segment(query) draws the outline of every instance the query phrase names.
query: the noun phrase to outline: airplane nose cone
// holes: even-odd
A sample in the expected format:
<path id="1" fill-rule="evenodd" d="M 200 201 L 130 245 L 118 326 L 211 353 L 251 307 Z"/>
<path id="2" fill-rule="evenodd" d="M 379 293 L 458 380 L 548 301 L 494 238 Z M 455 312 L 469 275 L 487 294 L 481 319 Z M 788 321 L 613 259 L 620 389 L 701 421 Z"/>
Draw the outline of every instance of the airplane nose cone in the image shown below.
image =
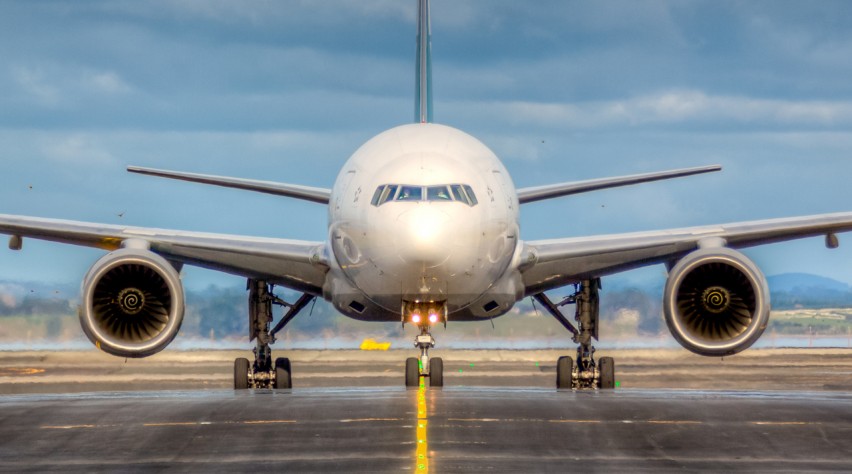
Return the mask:
<path id="1" fill-rule="evenodd" d="M 427 203 L 419 203 L 399 216 L 396 244 L 400 257 L 407 263 L 420 263 L 430 268 L 441 264 L 449 258 L 451 249 L 451 222 L 448 214 Z"/>

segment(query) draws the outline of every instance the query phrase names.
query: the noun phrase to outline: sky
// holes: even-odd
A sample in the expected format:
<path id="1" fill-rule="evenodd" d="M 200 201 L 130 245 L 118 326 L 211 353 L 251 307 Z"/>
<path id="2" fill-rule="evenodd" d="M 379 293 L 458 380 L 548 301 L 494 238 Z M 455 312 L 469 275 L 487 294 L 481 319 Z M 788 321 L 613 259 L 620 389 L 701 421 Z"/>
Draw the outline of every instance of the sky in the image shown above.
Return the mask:
<path id="1" fill-rule="evenodd" d="M 852 210 L 852 3 L 845 1 L 579 1 L 435 0 L 431 3 L 435 121 L 464 130 L 483 141 L 504 161 L 517 187 L 721 163 L 721 173 L 597 192 L 524 205 L 520 214 L 523 240 L 637 231 Z M 107 223 L 324 241 L 328 217 L 323 206 L 298 200 L 129 174 L 125 166 L 135 165 L 331 187 L 342 164 L 366 140 L 388 128 L 414 121 L 415 0 L 238 1 L 44 1 L 0 1 L 0 212 Z M 0 280 L 78 282 L 102 251 L 26 239 L 21 253 L 0 248 Z M 841 249 L 826 250 L 821 238 L 768 246 L 746 252 L 770 275 L 789 272 L 816 273 L 852 284 L 852 235 L 840 235 Z M 242 284 L 239 278 L 186 268 L 184 280 L 189 288 Z M 638 280 L 660 277 L 665 270 L 657 267 L 627 275 Z"/>

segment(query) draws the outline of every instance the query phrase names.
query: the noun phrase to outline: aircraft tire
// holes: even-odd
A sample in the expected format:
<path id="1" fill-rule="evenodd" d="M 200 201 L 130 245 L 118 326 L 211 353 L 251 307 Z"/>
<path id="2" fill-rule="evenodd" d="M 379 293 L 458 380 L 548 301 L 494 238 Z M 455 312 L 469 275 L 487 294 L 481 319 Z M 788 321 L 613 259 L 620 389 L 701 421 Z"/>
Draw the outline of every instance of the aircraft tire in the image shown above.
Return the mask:
<path id="1" fill-rule="evenodd" d="M 615 387 L 614 360 L 612 357 L 602 357 L 599 359 L 600 381 L 600 389 L 612 389 Z"/>
<path id="2" fill-rule="evenodd" d="M 417 358 L 411 357 L 406 359 L 405 372 L 405 383 L 406 387 L 418 387 L 420 375 L 419 370 L 419 362 Z"/>
<path id="3" fill-rule="evenodd" d="M 556 372 L 557 372 L 556 383 L 557 389 L 569 389 L 573 388 L 573 359 L 567 356 L 563 356 L 558 358 Z"/>
<path id="4" fill-rule="evenodd" d="M 444 382 L 443 379 L 443 363 L 442 358 L 438 357 L 430 359 L 430 369 L 429 373 L 430 385 L 432 387 L 443 387 Z"/>
<path id="5" fill-rule="evenodd" d="M 248 389 L 249 360 L 245 358 L 237 358 L 234 363 L 234 389 L 239 390 Z"/>
<path id="6" fill-rule="evenodd" d="M 292 388 L 291 371 L 291 365 L 288 358 L 277 358 L 275 361 L 275 375 L 276 373 L 275 383 L 273 388 L 278 389 L 288 389 Z"/>

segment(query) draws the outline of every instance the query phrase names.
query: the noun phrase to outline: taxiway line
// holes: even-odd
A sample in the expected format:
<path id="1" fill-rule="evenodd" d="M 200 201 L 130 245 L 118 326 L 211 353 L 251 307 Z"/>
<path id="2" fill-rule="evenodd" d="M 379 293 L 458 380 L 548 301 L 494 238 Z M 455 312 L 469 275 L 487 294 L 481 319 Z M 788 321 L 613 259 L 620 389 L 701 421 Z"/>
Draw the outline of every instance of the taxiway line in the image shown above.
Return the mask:
<path id="1" fill-rule="evenodd" d="M 296 424 L 297 420 L 248 420 L 244 421 L 236 421 L 216 422 L 208 421 L 186 422 L 153 422 L 134 424 L 87 424 L 65 425 L 42 425 L 39 429 L 52 430 L 96 429 L 108 428 L 140 426 L 145 427 L 168 427 L 222 425 L 249 425 L 272 424 Z M 340 422 L 346 422 L 352 420 L 340 420 Z"/>
<path id="2" fill-rule="evenodd" d="M 582 424 L 640 424 L 697 425 L 704 424 L 704 421 L 692 420 L 606 420 L 574 419 L 543 419 L 521 418 L 447 418 L 447 422 L 489 423 L 515 423 L 519 422 L 540 423 L 544 422 L 551 423 Z M 818 422 L 792 421 L 775 422 L 769 421 L 744 421 L 744 423 L 758 425 L 776 425 L 780 426 L 799 425 L 818 425 L 822 423 Z"/>

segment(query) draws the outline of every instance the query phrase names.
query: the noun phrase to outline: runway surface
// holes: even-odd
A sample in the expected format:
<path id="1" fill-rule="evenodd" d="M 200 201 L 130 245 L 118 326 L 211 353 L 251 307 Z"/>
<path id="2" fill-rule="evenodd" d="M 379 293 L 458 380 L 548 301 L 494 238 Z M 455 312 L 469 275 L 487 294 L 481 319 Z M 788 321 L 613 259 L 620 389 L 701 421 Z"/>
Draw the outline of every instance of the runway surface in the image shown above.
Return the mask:
<path id="1" fill-rule="evenodd" d="M 600 350 L 597 355 L 614 356 L 616 365 L 616 377 L 620 388 L 703 389 L 742 390 L 817 390 L 852 391 L 852 349 L 790 349 L 750 350 L 732 357 L 716 358 L 698 356 L 681 350 Z M 221 389 L 233 387 L 233 360 L 238 357 L 253 357 L 250 351 L 165 351 L 143 359 L 125 359 L 108 355 L 93 348 L 88 351 L 54 352 L 50 351 L 0 352 L 0 394 L 165 390 Z M 453 387 L 555 387 L 555 362 L 560 355 L 572 355 L 571 351 L 545 350 L 435 350 L 432 355 L 444 358 L 446 385 Z M 294 387 L 397 387 L 404 382 L 404 359 L 417 353 L 413 350 L 369 351 L 347 350 L 303 350 L 276 352 L 275 356 L 288 356 L 292 362 Z"/>
<path id="2" fill-rule="evenodd" d="M 558 391 L 554 389 L 556 351 L 445 351 L 445 388 L 402 389 L 402 361 L 409 352 L 297 351 L 288 353 L 293 363 L 295 389 L 233 392 L 230 387 L 233 358 L 246 355 L 241 351 L 165 352 L 144 360 L 123 360 L 96 352 L 0 352 L 0 472 L 200 472 L 254 472 L 271 469 L 299 472 L 644 472 L 693 470 L 755 472 L 852 471 L 852 351 L 845 349 L 751 351 L 728 359 L 701 358 L 682 351 L 606 351 L 616 357 L 618 389 L 611 391 Z"/>
<path id="3" fill-rule="evenodd" d="M 606 392 L 576 392 L 537 388 L 460 388 L 426 389 L 380 388 L 325 388 L 234 392 L 230 390 L 100 393 L 10 396 L 0 398 L 0 470 L 7 472 L 95 472 L 110 471 L 133 472 L 167 469 L 175 471 L 245 472 L 271 469 L 298 472 L 618 472 L 694 470 L 768 472 L 832 470 L 852 471 L 852 394 L 835 392 L 748 392 L 668 390 L 618 390 Z"/>

